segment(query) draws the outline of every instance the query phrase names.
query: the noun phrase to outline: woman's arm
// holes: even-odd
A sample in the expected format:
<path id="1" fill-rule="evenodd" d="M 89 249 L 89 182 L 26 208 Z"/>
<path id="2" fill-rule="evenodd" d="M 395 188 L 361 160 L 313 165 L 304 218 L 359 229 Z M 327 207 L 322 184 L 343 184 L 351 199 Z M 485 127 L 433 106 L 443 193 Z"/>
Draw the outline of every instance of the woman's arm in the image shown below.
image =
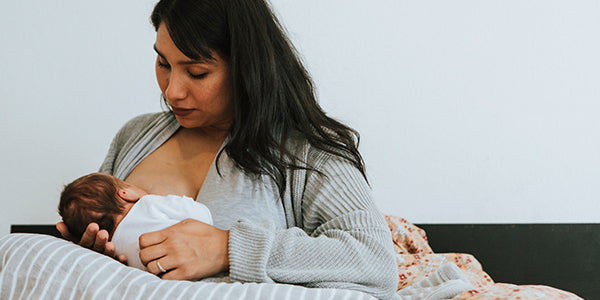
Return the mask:
<path id="1" fill-rule="evenodd" d="M 244 282 L 280 282 L 304 285 L 310 287 L 342 288 L 363 291 L 379 298 L 394 298 L 398 277 L 397 270 L 389 228 L 372 201 L 370 189 L 365 180 L 357 169 L 345 160 L 335 157 L 330 157 L 318 168 L 322 175 L 315 172 L 309 172 L 302 201 L 303 228 L 277 229 L 273 224 L 258 224 L 246 221 L 241 221 L 233 225 L 230 231 L 229 247 L 230 275 L 232 279 Z"/>
<path id="2" fill-rule="evenodd" d="M 334 158 L 327 161 L 320 169 L 324 175 L 313 174 L 308 177 L 302 202 L 303 228 L 281 229 L 270 223 L 255 223 L 242 220 L 233 225 L 230 231 L 225 231 L 204 223 L 189 219 L 163 230 L 145 234 L 140 237 L 140 258 L 152 273 L 161 274 L 160 266 L 168 272 L 160 275 L 167 279 L 192 279 L 210 276 L 229 269 L 231 279 L 235 281 L 296 284 L 311 287 L 351 289 L 368 293 L 379 298 L 394 298 L 398 276 L 389 228 L 371 200 L 369 187 L 356 169 L 344 161 Z"/>

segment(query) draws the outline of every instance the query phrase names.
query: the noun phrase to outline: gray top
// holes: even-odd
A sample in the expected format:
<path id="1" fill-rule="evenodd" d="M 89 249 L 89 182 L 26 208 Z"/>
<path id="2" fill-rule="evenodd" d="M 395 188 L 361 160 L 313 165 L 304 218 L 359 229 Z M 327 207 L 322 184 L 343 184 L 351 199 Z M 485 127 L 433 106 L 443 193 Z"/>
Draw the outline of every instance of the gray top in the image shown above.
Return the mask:
<path id="1" fill-rule="evenodd" d="M 237 168 L 232 160 L 224 153 L 218 161 L 221 177 L 217 173 L 213 162 L 196 200 L 208 206 L 212 213 L 216 226 L 230 230 L 229 251 L 231 280 L 245 282 L 275 282 L 297 284 L 310 287 L 354 289 L 368 293 L 379 298 L 397 298 L 395 293 L 398 275 L 389 227 L 373 203 L 370 189 L 359 171 L 346 160 L 313 148 L 304 139 L 291 139 L 288 147 L 297 157 L 323 174 L 302 170 L 289 171 L 284 196 L 280 201 L 275 183 L 267 176 L 247 175 Z M 124 125 L 114 138 L 100 171 L 125 179 L 136 165 L 166 141 L 180 127 L 171 112 L 140 115 Z"/>
<path id="2" fill-rule="evenodd" d="M 272 222 L 278 228 L 287 228 L 285 215 L 282 202 L 273 196 L 278 194 L 277 185 L 267 176 L 263 176 L 263 180 L 253 180 L 247 176 L 238 168 L 234 167 L 234 163 L 224 151 L 219 160 L 219 175 L 214 161 L 208 172 L 201 188 L 196 198 L 197 201 L 207 206 L 212 213 L 214 225 L 222 229 L 230 229 L 234 223 L 241 219 L 246 219 L 253 222 Z"/>

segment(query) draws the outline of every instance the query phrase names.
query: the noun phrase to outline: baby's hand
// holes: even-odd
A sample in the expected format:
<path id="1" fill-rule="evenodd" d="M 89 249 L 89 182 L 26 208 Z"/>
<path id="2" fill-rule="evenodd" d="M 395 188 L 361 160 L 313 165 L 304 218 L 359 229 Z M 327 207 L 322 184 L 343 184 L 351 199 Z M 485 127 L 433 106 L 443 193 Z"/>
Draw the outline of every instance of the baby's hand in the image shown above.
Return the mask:
<path id="1" fill-rule="evenodd" d="M 78 244 L 83 247 L 94 250 L 95 251 L 114 258 L 124 264 L 126 264 L 127 260 L 126 256 L 122 255 L 116 256 L 114 243 L 108 241 L 109 235 L 106 230 L 99 230 L 99 226 L 95 223 L 90 223 L 87 228 Z M 63 237 L 76 243 L 71 236 L 65 224 L 62 221 L 56 224 L 57 229 L 63 236 Z"/>

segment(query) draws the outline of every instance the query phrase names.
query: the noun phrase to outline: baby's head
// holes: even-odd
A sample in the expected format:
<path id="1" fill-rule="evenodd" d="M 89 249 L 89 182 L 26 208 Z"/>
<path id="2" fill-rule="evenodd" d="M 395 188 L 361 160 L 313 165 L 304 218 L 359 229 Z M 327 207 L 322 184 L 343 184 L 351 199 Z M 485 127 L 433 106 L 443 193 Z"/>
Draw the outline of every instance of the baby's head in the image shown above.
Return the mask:
<path id="1" fill-rule="evenodd" d="M 142 195 L 137 195 L 140 189 L 136 188 L 113 176 L 101 173 L 93 173 L 79 178 L 65 186 L 61 194 L 58 210 L 73 239 L 79 241 L 86 229 L 89 223 L 97 223 L 101 229 L 106 229 L 111 237 L 115 229 L 118 224 L 128 212 L 131 207 Z"/>

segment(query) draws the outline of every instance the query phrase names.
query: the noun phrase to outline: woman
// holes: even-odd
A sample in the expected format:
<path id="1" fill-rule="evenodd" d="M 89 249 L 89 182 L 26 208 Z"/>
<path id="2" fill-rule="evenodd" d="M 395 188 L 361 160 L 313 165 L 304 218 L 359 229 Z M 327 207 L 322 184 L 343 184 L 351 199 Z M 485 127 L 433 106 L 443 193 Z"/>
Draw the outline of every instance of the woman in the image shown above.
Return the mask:
<path id="1" fill-rule="evenodd" d="M 187 220 L 161 231 L 140 236 L 140 258 L 152 273 L 161 275 L 163 279 L 201 279 L 229 271 L 231 280 L 245 282 L 279 282 L 314 287 L 355 289 L 382 298 L 393 298 L 397 281 L 397 271 L 388 227 L 372 201 L 362 159 L 357 149 L 358 133 L 327 116 L 317 104 L 311 80 L 278 22 L 264 0 L 161 0 L 155 7 L 151 19 L 157 33 L 154 49 L 157 53 L 156 76 L 169 112 L 139 116 L 125 125 L 116 136 L 100 171 L 114 175 L 155 194 L 175 194 L 189 196 L 207 205 L 213 214 L 215 227 L 193 220 Z M 105 231 L 91 223 L 79 244 L 113 257 L 114 248 Z M 56 226 L 67 237 L 65 227 L 60 223 Z"/>

